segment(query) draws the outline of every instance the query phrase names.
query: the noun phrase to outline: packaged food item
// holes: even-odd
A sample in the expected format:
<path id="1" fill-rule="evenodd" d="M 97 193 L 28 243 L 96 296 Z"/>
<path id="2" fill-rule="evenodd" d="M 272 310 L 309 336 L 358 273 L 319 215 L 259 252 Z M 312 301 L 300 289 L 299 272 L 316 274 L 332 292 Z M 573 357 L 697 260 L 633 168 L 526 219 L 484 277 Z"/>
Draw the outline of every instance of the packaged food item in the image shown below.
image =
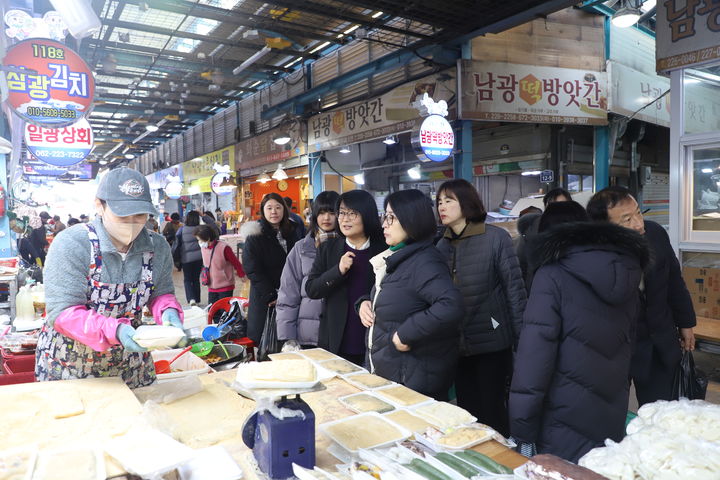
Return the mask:
<path id="1" fill-rule="evenodd" d="M 417 405 L 431 401 L 432 398 L 417 392 L 402 385 L 397 385 L 379 389 L 375 393 L 381 397 L 386 399 L 400 406 L 407 407 Z"/>
<path id="2" fill-rule="evenodd" d="M 388 403 L 372 395 L 365 393 L 360 393 L 338 398 L 338 400 L 350 409 L 358 413 L 370 412 L 371 411 L 379 413 L 389 412 L 395 409 L 395 407 Z"/>
<path id="3" fill-rule="evenodd" d="M 464 427 L 451 428 L 444 434 L 435 440 L 438 445 L 450 448 L 467 448 L 492 438 L 495 432 L 490 428 L 481 428 L 474 426 L 462 426 Z"/>
<path id="4" fill-rule="evenodd" d="M 434 402 L 419 407 L 413 410 L 414 413 L 426 419 L 432 424 L 442 429 L 444 429 L 460 425 L 471 423 L 478 420 L 468 412 L 460 407 L 444 402 Z"/>
<path id="5" fill-rule="evenodd" d="M 149 349 L 168 348 L 176 346 L 185 335 L 183 330 L 177 327 L 160 325 L 142 325 L 137 328 L 133 338 L 140 346 Z"/>
<path id="6" fill-rule="evenodd" d="M 443 452 L 439 452 L 434 458 L 448 467 L 452 469 L 464 477 L 469 479 L 477 475 L 482 471 L 470 464 L 449 453 Z"/>
<path id="7" fill-rule="evenodd" d="M 281 352 L 279 353 L 269 354 L 268 357 L 272 360 L 287 360 L 291 359 L 300 360 L 304 359 L 304 357 L 298 353 L 292 352 Z"/>
<path id="8" fill-rule="evenodd" d="M 288 360 L 278 360 L 270 362 L 259 362 L 252 364 L 251 373 L 251 377 L 255 380 L 273 382 L 277 381 L 282 382 L 304 382 L 316 380 L 317 376 L 314 365 L 310 361 L 303 359 L 290 359 Z"/>
<path id="9" fill-rule="evenodd" d="M 604 476 L 599 474 L 589 469 L 572 463 L 553 455 L 545 454 L 533 456 L 523 467 L 526 477 L 530 480 L 555 480 L 559 479 L 568 480 L 609 480 Z"/>
<path id="10" fill-rule="evenodd" d="M 38 456 L 37 463 L 33 476 L 33 480 L 100 480 L 105 479 L 105 470 L 104 459 L 100 451 L 89 448 L 77 448 L 72 449 L 53 451 L 41 451 Z"/>
<path id="11" fill-rule="evenodd" d="M 384 415 L 384 416 L 395 423 L 415 433 L 422 433 L 431 425 L 423 419 L 413 414 L 406 410 L 399 409 Z"/>
<path id="12" fill-rule="evenodd" d="M 37 450 L 33 447 L 20 447 L 0 452 L 0 480 L 29 480 L 31 479 L 37 456 Z"/>
<path id="13" fill-rule="evenodd" d="M 411 432 L 393 424 L 373 411 L 320 425 L 320 430 L 345 449 L 352 452 L 362 448 L 371 448 L 389 444 L 407 438 Z"/>
<path id="14" fill-rule="evenodd" d="M 434 467 L 424 460 L 418 459 L 413 459 L 410 463 L 402 465 L 407 469 L 413 471 L 427 480 L 452 480 L 452 478 L 445 473 Z"/>
<path id="15" fill-rule="evenodd" d="M 510 468 L 497 462 L 484 454 L 471 450 L 465 450 L 460 452 L 455 452 L 454 455 L 462 460 L 478 467 L 485 471 L 495 474 L 511 474 L 514 472 Z M 565 480 L 571 480 L 570 478 Z"/>
<path id="16" fill-rule="evenodd" d="M 337 359 L 338 356 L 321 348 L 316 348 L 312 349 L 301 350 L 300 353 L 305 357 L 312 360 L 317 361 L 321 361 L 333 359 Z"/>
<path id="17" fill-rule="evenodd" d="M 327 360 L 319 363 L 320 366 L 335 373 L 340 374 L 348 374 L 354 372 L 358 372 L 364 369 L 348 361 L 341 358 L 331 360 Z"/>
<path id="18" fill-rule="evenodd" d="M 380 387 L 392 385 L 393 382 L 377 375 L 368 373 L 354 373 L 342 377 L 343 379 L 352 385 L 365 390 L 370 389 L 374 389 Z"/>

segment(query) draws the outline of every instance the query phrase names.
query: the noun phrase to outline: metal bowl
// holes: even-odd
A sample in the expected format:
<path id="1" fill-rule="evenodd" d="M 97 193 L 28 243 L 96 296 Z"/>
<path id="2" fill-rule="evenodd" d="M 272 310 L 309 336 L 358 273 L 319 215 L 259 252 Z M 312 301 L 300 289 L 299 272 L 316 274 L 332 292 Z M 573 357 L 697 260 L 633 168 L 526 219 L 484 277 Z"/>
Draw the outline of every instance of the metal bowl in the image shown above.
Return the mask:
<path id="1" fill-rule="evenodd" d="M 230 357 L 225 359 L 226 356 L 224 351 L 220 345 L 215 345 L 209 355 L 216 355 L 224 359 L 220 361 L 212 363 L 207 363 L 210 367 L 216 370 L 223 370 L 235 368 L 240 363 L 247 361 L 246 354 L 246 347 L 232 343 L 222 343 Z"/>

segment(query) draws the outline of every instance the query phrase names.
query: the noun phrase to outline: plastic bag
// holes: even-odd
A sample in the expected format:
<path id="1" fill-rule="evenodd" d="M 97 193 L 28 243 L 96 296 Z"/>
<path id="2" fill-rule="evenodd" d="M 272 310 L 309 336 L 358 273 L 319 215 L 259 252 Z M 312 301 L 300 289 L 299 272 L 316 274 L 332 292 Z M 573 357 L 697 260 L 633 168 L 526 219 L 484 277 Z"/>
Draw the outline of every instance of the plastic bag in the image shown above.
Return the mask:
<path id="1" fill-rule="evenodd" d="M 684 351 L 679 365 L 675 375 L 673 386 L 673 398 L 678 398 L 683 397 L 692 400 L 705 400 L 708 383 L 707 375 L 699 369 L 695 367 L 693 356 L 691 351 Z"/>
<path id="2" fill-rule="evenodd" d="M 269 360 L 268 354 L 277 353 L 280 351 L 280 343 L 278 339 L 276 324 L 276 311 L 274 307 L 269 307 L 267 314 L 266 321 L 261 340 L 258 349 L 258 360 L 261 361 Z"/>

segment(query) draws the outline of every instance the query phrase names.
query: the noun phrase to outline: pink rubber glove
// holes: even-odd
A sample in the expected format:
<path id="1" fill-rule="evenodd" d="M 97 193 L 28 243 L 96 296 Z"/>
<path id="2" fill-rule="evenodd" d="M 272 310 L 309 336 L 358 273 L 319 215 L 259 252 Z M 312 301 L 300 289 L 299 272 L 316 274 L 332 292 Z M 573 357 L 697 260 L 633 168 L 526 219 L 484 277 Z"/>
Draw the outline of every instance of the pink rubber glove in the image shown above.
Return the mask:
<path id="1" fill-rule="evenodd" d="M 131 320 L 127 318 L 114 318 L 102 315 L 84 306 L 80 305 L 64 309 L 56 319 L 53 326 L 56 331 L 85 345 L 99 352 L 105 351 L 120 343 L 115 335 L 119 324 L 131 325 Z"/>

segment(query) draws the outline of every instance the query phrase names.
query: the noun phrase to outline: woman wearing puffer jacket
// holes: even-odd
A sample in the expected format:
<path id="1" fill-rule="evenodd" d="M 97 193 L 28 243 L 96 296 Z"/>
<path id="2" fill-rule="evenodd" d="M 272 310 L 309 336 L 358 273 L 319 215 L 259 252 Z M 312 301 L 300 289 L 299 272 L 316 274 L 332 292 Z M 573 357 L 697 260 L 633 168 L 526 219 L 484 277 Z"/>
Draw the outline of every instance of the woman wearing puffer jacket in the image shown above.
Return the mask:
<path id="1" fill-rule="evenodd" d="M 485 223 L 486 211 L 475 188 L 466 180 L 456 179 L 443 183 L 438 190 L 437 207 L 441 223 L 448 227 L 443 238 L 436 245 L 446 258 L 455 284 L 463 296 L 464 313 L 459 340 L 460 356 L 455 382 L 458 405 L 472 413 L 481 422 L 491 426 L 504 435 L 508 435 L 507 388 L 512 371 L 512 349 L 519 337 L 526 300 L 526 292 L 518 259 L 509 234 L 505 230 Z"/>
<path id="2" fill-rule="evenodd" d="M 458 327 L 463 314 L 461 294 L 454 286 L 444 258 L 432 243 L 436 229 L 431 200 L 420 191 L 412 189 L 395 192 L 386 198 L 382 225 L 385 239 L 390 248 L 371 259 L 375 275 L 375 284 L 369 300 L 361 299 L 358 303 L 361 322 L 370 329 L 367 337 L 370 367 L 374 373 L 439 400 L 446 400 L 453 379 L 458 353 Z"/>
<path id="3" fill-rule="evenodd" d="M 574 462 L 591 449 L 602 445 L 607 437 L 617 442 L 623 438 L 629 393 L 629 375 L 634 325 L 640 310 L 639 284 L 649 256 L 646 243 L 642 236 L 628 229 L 608 223 L 576 222 L 560 224 L 544 230 L 548 217 L 573 208 L 584 213 L 583 208 L 574 201 L 551 204 L 543 215 L 534 247 L 541 260 L 534 277 L 517 354 L 509 401 L 512 435 L 521 443 L 535 444 L 538 453 L 549 453 Z"/>
<path id="4" fill-rule="evenodd" d="M 310 231 L 304 239 L 296 243 L 288 255 L 282 274 L 276 309 L 278 339 L 282 341 L 295 340 L 302 346 L 318 346 L 320 320 L 323 303 L 322 299 L 310 299 L 305 290 L 305 285 L 317 253 L 317 247 L 327 239 L 337 237 L 336 228 L 337 224 L 336 207 L 340 195 L 333 191 L 324 191 L 317 196 L 312 205 L 312 216 L 310 220 Z"/>

